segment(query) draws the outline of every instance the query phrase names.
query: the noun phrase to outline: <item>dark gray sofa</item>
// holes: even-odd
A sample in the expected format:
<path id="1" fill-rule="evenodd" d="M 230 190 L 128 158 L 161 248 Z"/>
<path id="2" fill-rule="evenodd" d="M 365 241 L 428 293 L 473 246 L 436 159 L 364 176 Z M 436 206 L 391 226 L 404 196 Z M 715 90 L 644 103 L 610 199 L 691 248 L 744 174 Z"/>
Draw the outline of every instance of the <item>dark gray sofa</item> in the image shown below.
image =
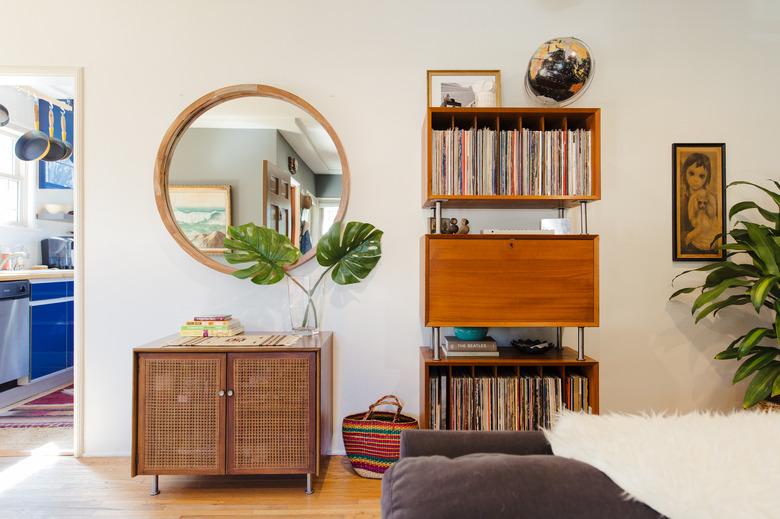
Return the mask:
<path id="1" fill-rule="evenodd" d="M 541 432 L 496 432 L 415 430 L 401 433 L 401 459 L 385 473 L 382 482 L 382 516 L 387 519 L 483 518 L 502 517 L 522 519 L 528 518 L 605 519 L 658 519 L 661 515 L 642 503 L 622 498 L 623 490 L 604 474 L 588 464 L 552 455 L 550 447 Z"/>

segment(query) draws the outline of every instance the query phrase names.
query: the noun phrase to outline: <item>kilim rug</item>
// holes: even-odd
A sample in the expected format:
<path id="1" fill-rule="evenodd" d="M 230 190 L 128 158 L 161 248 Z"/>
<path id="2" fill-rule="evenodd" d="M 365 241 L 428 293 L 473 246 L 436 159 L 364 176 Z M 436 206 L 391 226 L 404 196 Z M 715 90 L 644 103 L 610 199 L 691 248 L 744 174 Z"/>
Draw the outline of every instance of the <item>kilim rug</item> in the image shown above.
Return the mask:
<path id="1" fill-rule="evenodd" d="M 0 429 L 57 428 L 72 428 L 74 419 L 73 412 L 73 385 L 44 395 L 10 410 L 0 414 Z"/>

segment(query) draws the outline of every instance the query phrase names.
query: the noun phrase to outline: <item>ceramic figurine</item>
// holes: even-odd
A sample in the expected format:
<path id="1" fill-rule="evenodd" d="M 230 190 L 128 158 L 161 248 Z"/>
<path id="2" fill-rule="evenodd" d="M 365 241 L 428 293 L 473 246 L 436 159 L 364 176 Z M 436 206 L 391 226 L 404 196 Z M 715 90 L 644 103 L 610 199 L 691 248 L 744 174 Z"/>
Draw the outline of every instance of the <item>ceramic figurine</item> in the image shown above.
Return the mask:
<path id="1" fill-rule="evenodd" d="M 459 234 L 469 234 L 470 230 L 469 224 L 469 220 L 465 218 L 461 219 L 461 224 L 457 232 Z"/>
<path id="2" fill-rule="evenodd" d="M 447 233 L 450 234 L 457 234 L 459 231 L 456 218 L 451 218 L 447 227 Z"/>

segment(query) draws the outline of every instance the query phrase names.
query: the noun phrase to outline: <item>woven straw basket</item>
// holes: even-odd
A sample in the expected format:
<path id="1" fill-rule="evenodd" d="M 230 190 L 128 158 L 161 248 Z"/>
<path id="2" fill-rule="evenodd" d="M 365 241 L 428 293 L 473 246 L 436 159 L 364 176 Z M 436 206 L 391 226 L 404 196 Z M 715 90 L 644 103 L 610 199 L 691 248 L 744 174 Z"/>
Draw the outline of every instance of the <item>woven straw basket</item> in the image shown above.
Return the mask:
<path id="1" fill-rule="evenodd" d="M 365 478 L 380 479 L 386 470 L 399 459 L 400 435 L 403 430 L 418 429 L 418 423 L 416 419 L 401 414 L 402 405 L 395 395 L 385 395 L 370 406 L 368 412 L 351 415 L 344 418 L 342 426 L 342 431 L 346 452 L 353 468 L 357 474 Z M 387 405 L 396 407 L 396 413 L 375 411 L 376 406 Z"/>

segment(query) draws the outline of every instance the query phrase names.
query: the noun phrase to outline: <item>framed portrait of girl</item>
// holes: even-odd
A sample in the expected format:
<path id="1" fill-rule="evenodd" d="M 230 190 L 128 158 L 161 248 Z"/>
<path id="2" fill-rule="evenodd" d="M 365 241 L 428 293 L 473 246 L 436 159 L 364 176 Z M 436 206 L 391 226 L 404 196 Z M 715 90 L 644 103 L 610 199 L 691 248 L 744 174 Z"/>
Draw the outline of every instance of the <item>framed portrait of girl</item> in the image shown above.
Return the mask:
<path id="1" fill-rule="evenodd" d="M 725 251 L 721 248 L 726 231 L 726 218 L 724 214 L 726 205 L 725 194 L 726 190 L 725 143 L 707 144 L 674 143 L 672 147 L 673 187 L 673 261 L 712 261 L 725 259 Z"/>

